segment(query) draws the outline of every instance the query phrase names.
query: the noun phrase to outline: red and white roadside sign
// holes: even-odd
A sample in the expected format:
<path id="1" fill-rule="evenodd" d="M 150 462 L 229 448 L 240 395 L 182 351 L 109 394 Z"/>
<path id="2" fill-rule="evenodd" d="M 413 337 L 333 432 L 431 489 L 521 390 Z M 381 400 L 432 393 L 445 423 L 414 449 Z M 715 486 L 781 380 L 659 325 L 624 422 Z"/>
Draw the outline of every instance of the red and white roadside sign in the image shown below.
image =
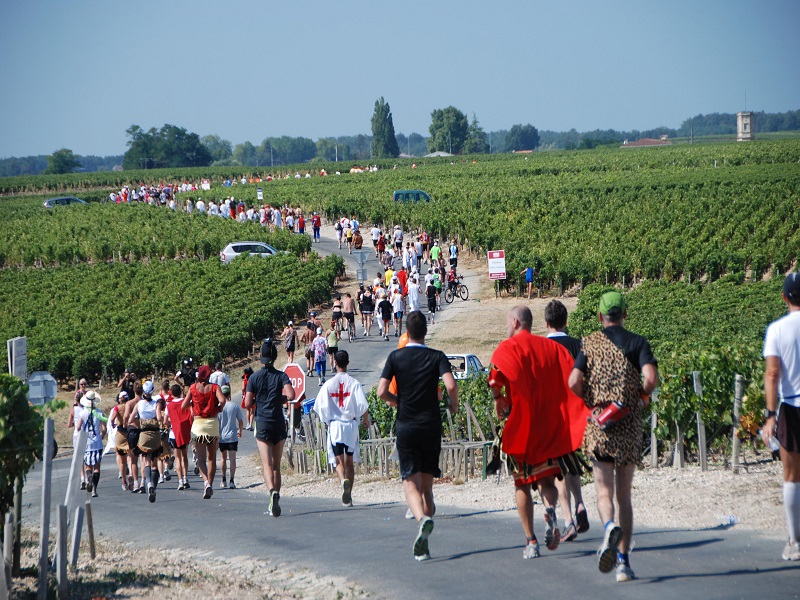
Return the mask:
<path id="1" fill-rule="evenodd" d="M 300 365 L 296 363 L 290 363 L 284 366 L 283 371 L 289 378 L 295 393 L 295 402 L 299 401 L 303 396 L 306 387 L 305 380 L 306 374 Z"/>
<path id="2" fill-rule="evenodd" d="M 488 268 L 490 280 L 501 280 L 506 279 L 505 250 L 503 250 L 488 251 Z"/>

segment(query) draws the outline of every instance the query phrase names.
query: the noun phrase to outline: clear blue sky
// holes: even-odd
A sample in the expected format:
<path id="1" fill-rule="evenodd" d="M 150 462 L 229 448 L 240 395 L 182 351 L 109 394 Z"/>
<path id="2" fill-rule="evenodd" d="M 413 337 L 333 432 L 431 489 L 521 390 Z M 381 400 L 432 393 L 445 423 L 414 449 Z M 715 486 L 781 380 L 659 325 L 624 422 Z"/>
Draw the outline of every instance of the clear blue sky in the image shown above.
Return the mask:
<path id="1" fill-rule="evenodd" d="M 382 96 L 390 103 L 396 132 L 427 134 L 431 110 L 453 105 L 471 117 L 474 112 L 486 132 L 529 122 L 541 130 L 647 129 L 659 126 L 678 127 L 684 119 L 700 113 L 735 112 L 746 108 L 774 113 L 800 109 L 800 0 L 636 0 L 626 1 L 452 0 L 353 2 L 234 0 L 111 1 L 107 0 L 5 0 L 0 6 L 0 82 L 0 157 L 48 154 L 64 146 L 79 154 L 122 154 L 126 149 L 126 128 L 135 123 L 146 129 L 169 123 L 202 135 L 217 134 L 235 144 L 280 135 L 319 137 L 368 133 L 375 100 Z"/>

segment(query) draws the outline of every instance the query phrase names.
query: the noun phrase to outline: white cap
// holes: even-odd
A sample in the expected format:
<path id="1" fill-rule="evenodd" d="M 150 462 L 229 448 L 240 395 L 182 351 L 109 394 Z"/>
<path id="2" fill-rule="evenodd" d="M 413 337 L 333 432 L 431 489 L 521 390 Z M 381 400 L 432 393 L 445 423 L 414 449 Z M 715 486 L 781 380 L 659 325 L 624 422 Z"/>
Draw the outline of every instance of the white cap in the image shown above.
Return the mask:
<path id="1" fill-rule="evenodd" d="M 318 334 L 322 334 L 323 333 L 323 329 L 320 327 L 319 326 L 316 330 L 317 335 Z"/>

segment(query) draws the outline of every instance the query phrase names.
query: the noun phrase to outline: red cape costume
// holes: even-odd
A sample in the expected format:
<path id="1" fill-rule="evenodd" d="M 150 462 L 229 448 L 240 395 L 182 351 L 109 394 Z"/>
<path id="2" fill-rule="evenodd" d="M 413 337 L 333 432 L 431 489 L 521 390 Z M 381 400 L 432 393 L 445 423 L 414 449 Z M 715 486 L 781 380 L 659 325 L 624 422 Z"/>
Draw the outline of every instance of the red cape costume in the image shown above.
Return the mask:
<path id="1" fill-rule="evenodd" d="M 523 331 L 502 342 L 495 351 L 491 360 L 493 368 L 488 382 L 495 387 L 505 384 L 512 406 L 503 434 L 502 448 L 505 453 L 533 465 L 568 454 L 581 447 L 589 412 L 582 399 L 569 390 L 567 381 L 575 361 L 565 348 L 552 340 Z"/>

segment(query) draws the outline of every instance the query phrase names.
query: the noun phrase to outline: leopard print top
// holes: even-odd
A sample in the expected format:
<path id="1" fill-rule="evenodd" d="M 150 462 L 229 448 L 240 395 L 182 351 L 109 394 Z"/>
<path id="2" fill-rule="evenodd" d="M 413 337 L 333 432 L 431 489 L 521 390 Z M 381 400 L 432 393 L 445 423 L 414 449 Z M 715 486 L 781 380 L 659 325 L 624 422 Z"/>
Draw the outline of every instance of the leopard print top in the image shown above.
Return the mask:
<path id="1" fill-rule="evenodd" d="M 612 457 L 617 465 L 640 464 L 642 451 L 641 386 L 639 371 L 626 359 L 623 353 L 601 330 L 583 338 L 583 351 L 587 359 L 587 370 L 585 375 L 584 396 L 585 403 L 596 415 L 612 402 L 616 401 L 631 409 L 631 413 L 603 431 L 591 420 L 587 425 L 584 438 L 584 451 L 588 457 Z"/>

